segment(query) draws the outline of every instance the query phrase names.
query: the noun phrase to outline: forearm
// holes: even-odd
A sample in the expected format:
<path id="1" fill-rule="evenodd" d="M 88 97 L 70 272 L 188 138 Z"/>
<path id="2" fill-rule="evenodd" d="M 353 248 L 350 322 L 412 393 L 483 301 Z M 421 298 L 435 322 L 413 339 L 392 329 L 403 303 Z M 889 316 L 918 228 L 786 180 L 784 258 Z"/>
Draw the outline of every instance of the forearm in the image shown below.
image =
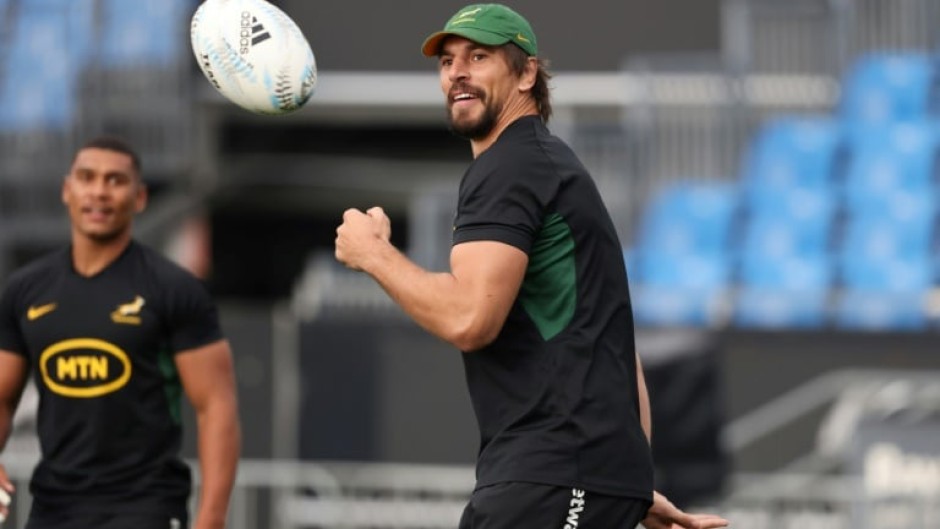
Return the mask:
<path id="1" fill-rule="evenodd" d="M 197 412 L 199 461 L 201 474 L 201 484 L 199 496 L 199 506 L 194 529 L 219 529 L 224 527 L 232 488 L 234 483 L 240 449 L 240 431 L 234 399 L 230 401 L 221 399 L 201 412 Z"/>
<path id="2" fill-rule="evenodd" d="M 642 366 L 639 355 L 636 355 L 636 373 L 639 404 L 640 419 L 641 425 L 649 443 L 651 444 L 651 436 L 652 432 L 650 404 L 649 397 Z"/>
<path id="3" fill-rule="evenodd" d="M 457 277 L 451 273 L 428 272 L 411 261 L 392 245 L 387 243 L 381 245 L 373 257 L 363 268 L 416 323 L 430 333 L 462 350 L 472 350 L 475 344 L 468 337 L 473 331 L 473 308 L 470 296 L 463 291 Z"/>
<path id="4" fill-rule="evenodd" d="M 12 430 L 12 426 L 13 410 L 6 406 L 0 405 L 0 453 L 4 450 Z"/>
<path id="5" fill-rule="evenodd" d="M 0 350 L 0 451 L 3 450 L 12 432 L 14 415 L 18 406 L 28 379 L 28 372 L 26 359 L 18 354 L 4 350 Z"/>

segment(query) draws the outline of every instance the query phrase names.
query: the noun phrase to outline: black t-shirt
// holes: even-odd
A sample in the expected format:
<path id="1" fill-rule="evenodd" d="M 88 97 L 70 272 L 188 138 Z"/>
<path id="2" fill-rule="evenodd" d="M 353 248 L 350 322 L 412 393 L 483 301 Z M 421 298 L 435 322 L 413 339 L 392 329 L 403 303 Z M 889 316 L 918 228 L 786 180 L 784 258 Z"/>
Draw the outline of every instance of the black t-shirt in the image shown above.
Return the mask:
<path id="1" fill-rule="evenodd" d="M 652 500 L 653 474 L 650 448 L 642 430 L 639 415 L 632 310 L 621 246 L 607 211 L 588 172 L 565 143 L 551 135 L 538 116 L 526 116 L 513 123 L 471 164 L 461 181 L 453 244 L 482 240 L 501 241 L 525 251 L 530 259 L 520 292 L 498 337 L 489 346 L 463 355 L 468 386 L 482 436 L 477 468 L 477 488 L 504 481 L 525 481 L 580 488 L 606 494 Z"/>
<path id="2" fill-rule="evenodd" d="M 42 457 L 31 482 L 35 508 L 69 512 L 121 512 L 166 514 L 184 510 L 191 487 L 190 471 L 178 455 L 181 443 L 180 404 L 182 389 L 173 354 L 222 339 L 216 308 L 203 284 L 187 272 L 151 250 L 133 241 L 113 263 L 93 277 L 82 277 L 73 270 L 70 248 L 55 252 L 12 274 L 0 300 L 0 348 L 28 358 L 41 399 L 37 420 Z"/>

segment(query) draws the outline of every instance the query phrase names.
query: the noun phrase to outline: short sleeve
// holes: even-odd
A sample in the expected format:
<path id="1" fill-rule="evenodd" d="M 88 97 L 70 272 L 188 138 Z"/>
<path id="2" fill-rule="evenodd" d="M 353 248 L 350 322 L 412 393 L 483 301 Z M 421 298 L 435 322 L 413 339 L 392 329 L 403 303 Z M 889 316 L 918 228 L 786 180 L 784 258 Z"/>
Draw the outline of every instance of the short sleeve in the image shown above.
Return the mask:
<path id="1" fill-rule="evenodd" d="M 493 240 L 512 245 L 528 253 L 541 227 L 544 218 L 558 187 L 558 180 L 550 165 L 534 157 L 522 160 L 487 160 L 485 164 L 471 167 L 461 185 L 453 238 L 453 244 L 481 240 Z"/>
<path id="2" fill-rule="evenodd" d="M 218 318 L 217 308 L 204 284 L 194 277 L 181 271 L 172 281 L 171 288 L 167 288 L 167 320 L 170 343 L 174 353 L 203 346 L 223 338 Z"/>
<path id="3" fill-rule="evenodd" d="M 15 284 L 11 283 L 5 288 L 0 296 L 0 349 L 17 353 L 25 356 L 27 351 L 19 323 L 19 312 L 17 308 Z"/>

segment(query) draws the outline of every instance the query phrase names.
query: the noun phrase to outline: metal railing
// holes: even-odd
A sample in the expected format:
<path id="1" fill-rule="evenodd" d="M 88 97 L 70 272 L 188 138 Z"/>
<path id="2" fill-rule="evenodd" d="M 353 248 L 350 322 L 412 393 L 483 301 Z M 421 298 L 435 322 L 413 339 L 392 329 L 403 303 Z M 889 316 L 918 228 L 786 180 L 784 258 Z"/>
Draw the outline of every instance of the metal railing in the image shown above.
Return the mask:
<path id="1" fill-rule="evenodd" d="M 337 528 L 402 528 L 423 529 L 456 527 L 474 484 L 474 472 L 471 466 L 340 462 L 305 462 L 290 460 L 245 460 L 240 461 L 236 481 L 231 500 L 228 525 L 229 529 L 292 529 L 304 527 Z M 2 459 L 17 490 L 11 509 L 11 516 L 6 525 L 0 525 L 6 529 L 23 529 L 32 499 L 28 491 L 29 478 L 37 460 L 35 453 L 8 453 Z M 194 490 L 198 490 L 199 478 L 196 461 L 190 461 L 194 479 Z M 194 493 L 189 512 L 195 513 L 196 502 Z"/>
<path id="2" fill-rule="evenodd" d="M 471 467 L 395 464 L 242 460 L 232 498 L 228 525 L 230 529 L 295 529 L 303 527 L 317 527 L 323 529 L 440 529 L 456 527 L 473 487 L 473 471 Z M 733 490 L 716 504 L 692 507 L 721 514 L 731 520 L 734 526 L 756 529 L 932 529 L 940 524 L 940 498 L 930 493 L 873 494 L 866 491 L 863 479 L 856 475 L 822 475 L 814 473 L 781 472 L 770 474 L 736 474 L 731 480 Z M 28 474 L 34 461 L 26 459 L 14 464 L 4 458 L 18 489 L 6 529 L 23 529 L 31 500 L 27 491 Z"/>

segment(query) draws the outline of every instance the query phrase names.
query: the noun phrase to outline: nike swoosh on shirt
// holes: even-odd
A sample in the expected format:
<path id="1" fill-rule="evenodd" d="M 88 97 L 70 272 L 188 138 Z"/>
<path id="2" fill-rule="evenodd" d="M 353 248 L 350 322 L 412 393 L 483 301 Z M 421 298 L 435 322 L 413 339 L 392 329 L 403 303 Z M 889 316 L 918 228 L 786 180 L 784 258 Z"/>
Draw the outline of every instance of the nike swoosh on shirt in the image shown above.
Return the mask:
<path id="1" fill-rule="evenodd" d="M 27 318 L 29 321 L 33 321 L 53 311 L 57 308 L 57 303 L 48 303 L 48 304 L 32 307 L 34 306 L 29 307 L 27 314 Z"/>

